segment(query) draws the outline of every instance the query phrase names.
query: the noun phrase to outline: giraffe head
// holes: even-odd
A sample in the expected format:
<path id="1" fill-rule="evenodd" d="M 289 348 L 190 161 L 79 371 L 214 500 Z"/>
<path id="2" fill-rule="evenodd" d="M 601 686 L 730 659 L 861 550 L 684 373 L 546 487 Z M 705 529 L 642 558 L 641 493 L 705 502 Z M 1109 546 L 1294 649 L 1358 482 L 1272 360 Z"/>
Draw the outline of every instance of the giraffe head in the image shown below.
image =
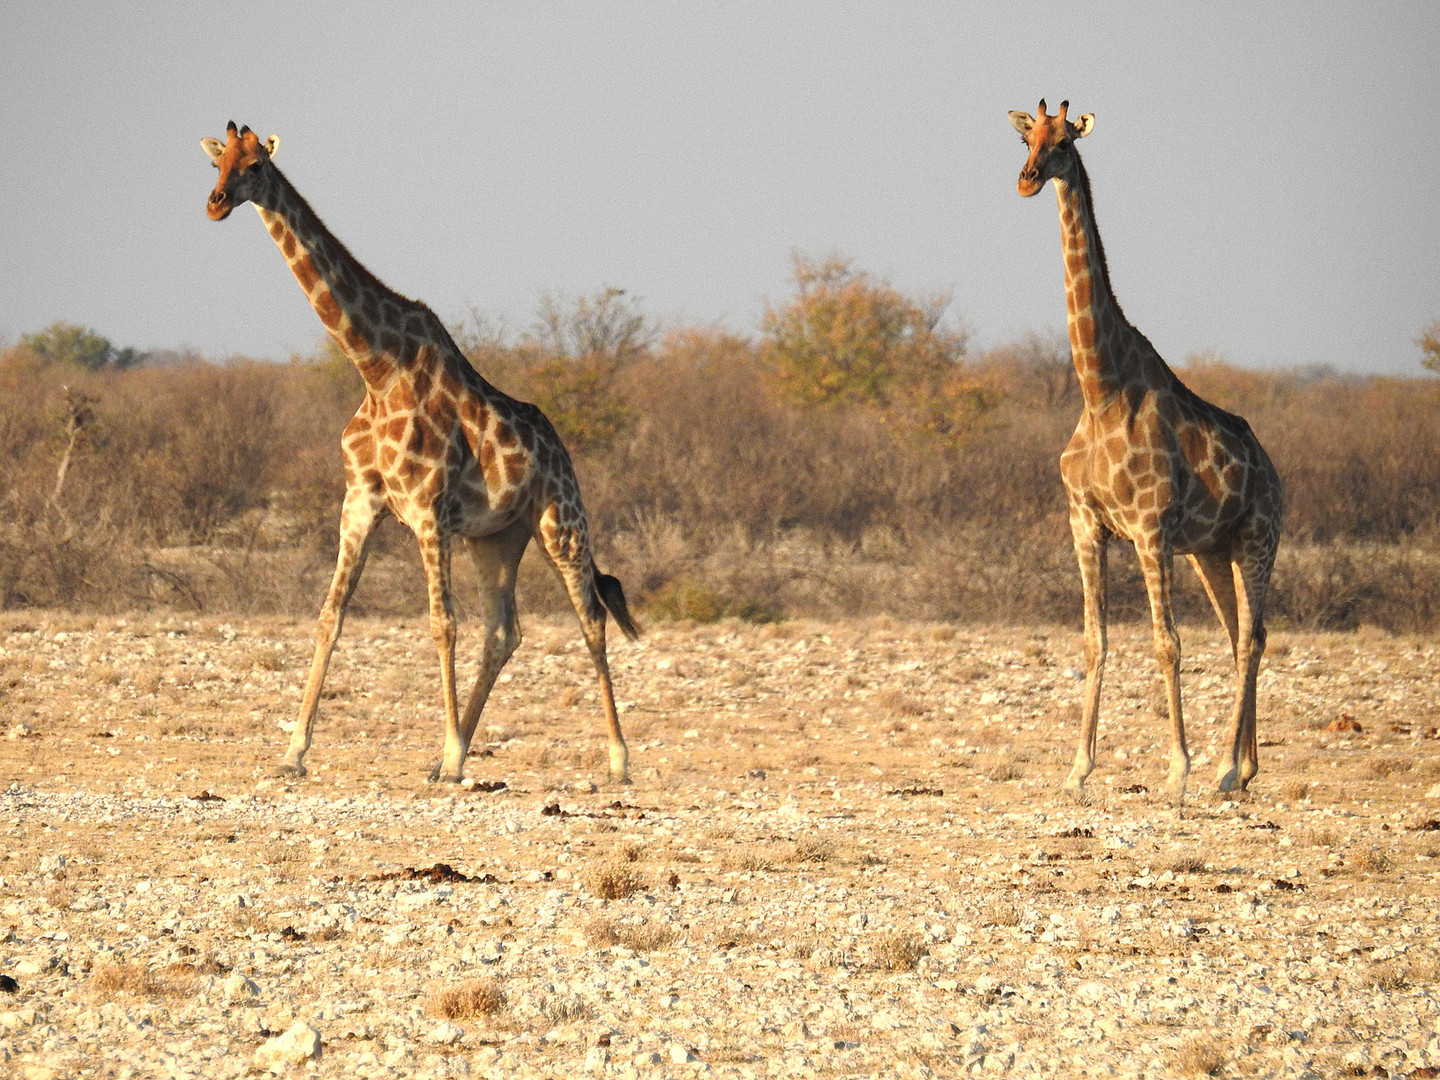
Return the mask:
<path id="1" fill-rule="evenodd" d="M 238 129 L 232 120 L 227 127 L 226 141 L 222 144 L 219 140 L 207 137 L 202 139 L 202 145 L 220 173 L 217 183 L 207 201 L 207 214 L 211 220 L 223 220 L 237 206 L 251 199 L 259 190 L 271 158 L 278 151 L 279 137 L 273 135 L 263 142 L 248 126 Z"/>
<path id="2" fill-rule="evenodd" d="M 1044 99 L 1039 102 L 1037 118 L 1020 111 L 1010 111 L 1010 119 L 1029 151 L 1025 165 L 1020 172 L 1017 187 L 1020 194 L 1027 197 L 1036 194 L 1051 178 L 1069 179 L 1076 169 L 1076 159 L 1073 149 L 1073 140 L 1086 136 L 1093 128 L 1094 114 L 1083 114 L 1074 122 L 1067 119 L 1068 101 L 1062 102 L 1058 114 L 1048 117 Z"/>

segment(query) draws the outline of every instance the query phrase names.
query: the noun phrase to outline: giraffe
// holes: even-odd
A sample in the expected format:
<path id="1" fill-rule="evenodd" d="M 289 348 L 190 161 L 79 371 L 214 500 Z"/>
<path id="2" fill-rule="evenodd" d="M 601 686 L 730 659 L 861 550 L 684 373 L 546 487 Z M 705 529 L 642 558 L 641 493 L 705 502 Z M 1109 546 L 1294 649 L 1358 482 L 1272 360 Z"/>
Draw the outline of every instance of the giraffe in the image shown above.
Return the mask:
<path id="1" fill-rule="evenodd" d="M 639 635 L 617 578 L 599 572 L 593 559 L 580 489 L 568 454 L 553 426 L 538 408 L 503 394 L 475 372 L 431 310 L 388 289 L 345 249 L 273 163 L 278 137 L 262 141 L 247 127 L 237 130 L 232 120 L 224 140 L 201 140 L 220 175 L 206 205 L 209 219 L 221 221 L 237 206 L 251 201 L 320 319 L 364 379 L 366 396 L 341 436 L 346 483 L 335 572 L 319 614 L 314 652 L 296 726 L 277 774 L 302 777 L 326 671 L 377 525 L 392 514 L 416 536 L 427 580 L 430 629 L 439 658 L 445 726 L 442 754 L 429 779 L 460 783 L 468 749 L 490 690 L 521 638 L 514 596 L 518 564 L 532 538 L 558 573 L 577 615 L 596 671 L 607 728 L 610 772 L 614 781 L 628 782 L 628 755 L 614 701 L 605 637 L 607 613 L 630 639 Z M 468 550 L 479 576 L 484 632 L 480 668 L 462 715 L 455 686 L 456 627 L 451 593 L 451 547 L 456 539 Z"/>
<path id="2" fill-rule="evenodd" d="M 1107 544 L 1113 536 L 1133 542 L 1144 578 L 1153 626 L 1154 649 L 1164 679 L 1171 730 L 1171 754 L 1166 789 L 1178 806 L 1183 800 L 1190 761 L 1184 730 L 1179 678 L 1180 643 L 1171 608 L 1173 555 L 1184 554 L 1193 566 L 1230 641 L 1237 677 L 1228 754 L 1219 763 L 1217 780 L 1220 791 L 1244 790 L 1258 771 L 1256 736 L 1256 681 L 1266 639 L 1264 609 L 1281 527 L 1283 500 L 1278 474 L 1247 422 L 1201 399 L 1181 382 L 1142 333 L 1127 320 L 1116 301 L 1092 207 L 1090 183 L 1073 142 L 1093 130 L 1093 114 L 1067 120 L 1068 101 L 1051 117 L 1042 99 L 1036 118 L 1017 110 L 1009 114 L 1029 153 L 1016 185 L 1021 196 L 1032 196 L 1053 179 L 1060 215 L 1071 351 L 1083 396 L 1082 414 L 1060 462 L 1084 596 L 1085 680 L 1079 746 L 1064 788 L 1079 796 L 1093 766 L 1106 644 Z"/>

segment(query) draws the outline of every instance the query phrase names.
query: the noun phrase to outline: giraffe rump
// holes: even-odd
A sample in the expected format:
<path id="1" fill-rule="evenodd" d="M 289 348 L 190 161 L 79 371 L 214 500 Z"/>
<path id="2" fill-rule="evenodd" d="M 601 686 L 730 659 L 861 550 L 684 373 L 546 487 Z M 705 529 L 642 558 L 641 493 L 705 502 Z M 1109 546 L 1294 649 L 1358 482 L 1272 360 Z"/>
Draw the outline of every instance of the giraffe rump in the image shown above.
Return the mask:
<path id="1" fill-rule="evenodd" d="M 595 590 L 595 598 L 614 620 L 625 636 L 631 640 L 636 640 L 640 636 L 641 630 L 629 611 L 622 585 L 618 578 L 601 572 L 597 569 L 594 574 Z"/>

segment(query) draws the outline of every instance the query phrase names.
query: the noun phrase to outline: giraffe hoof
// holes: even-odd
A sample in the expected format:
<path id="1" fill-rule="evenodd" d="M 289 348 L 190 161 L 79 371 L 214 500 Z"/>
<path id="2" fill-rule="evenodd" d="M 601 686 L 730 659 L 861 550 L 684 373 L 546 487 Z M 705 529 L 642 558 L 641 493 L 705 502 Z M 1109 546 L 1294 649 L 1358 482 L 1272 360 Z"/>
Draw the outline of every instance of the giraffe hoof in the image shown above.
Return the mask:
<path id="1" fill-rule="evenodd" d="M 272 771 L 272 776 L 276 778 L 301 778 L 307 775 L 307 771 L 303 764 L 293 763 L 286 761 L 276 766 Z"/>
<path id="2" fill-rule="evenodd" d="M 463 771 L 458 770 L 452 773 L 443 771 L 443 762 L 438 762 L 432 769 L 428 775 L 427 782 L 432 783 L 444 783 L 459 784 L 463 778 Z"/>

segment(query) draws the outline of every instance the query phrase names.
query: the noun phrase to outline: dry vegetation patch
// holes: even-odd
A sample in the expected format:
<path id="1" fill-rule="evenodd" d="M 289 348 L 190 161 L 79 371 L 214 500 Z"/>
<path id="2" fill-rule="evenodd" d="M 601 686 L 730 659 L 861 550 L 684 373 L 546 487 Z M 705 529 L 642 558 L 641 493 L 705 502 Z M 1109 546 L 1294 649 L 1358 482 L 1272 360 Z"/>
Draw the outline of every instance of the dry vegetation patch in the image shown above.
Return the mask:
<path id="1" fill-rule="evenodd" d="M 500 982 L 494 978 L 470 979 L 458 985 L 443 987 L 432 992 L 426 1004 L 426 1014 L 454 1021 L 483 1020 L 491 1019 L 502 1011 L 507 1006 L 507 995 Z"/>

